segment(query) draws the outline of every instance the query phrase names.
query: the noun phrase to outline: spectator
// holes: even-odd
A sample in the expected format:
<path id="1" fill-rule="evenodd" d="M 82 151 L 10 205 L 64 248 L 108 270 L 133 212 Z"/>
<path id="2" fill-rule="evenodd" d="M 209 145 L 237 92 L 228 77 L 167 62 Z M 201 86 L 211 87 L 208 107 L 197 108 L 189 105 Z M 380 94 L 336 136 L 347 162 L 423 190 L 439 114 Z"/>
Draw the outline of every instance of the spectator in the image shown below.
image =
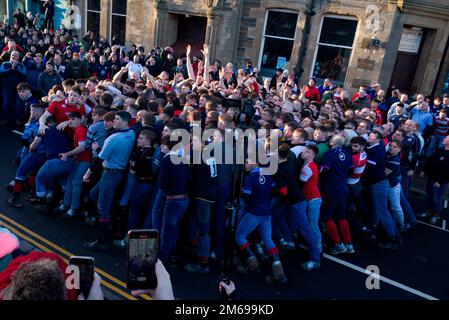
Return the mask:
<path id="1" fill-rule="evenodd" d="M 16 89 L 18 84 L 27 80 L 27 71 L 25 67 L 19 60 L 19 54 L 17 51 L 13 51 L 10 57 L 10 61 L 2 63 L 0 67 L 0 75 L 3 89 L 2 92 L 3 99 L 2 104 L 2 110 L 0 118 L 0 126 L 6 124 L 8 120 L 8 115 L 15 115 L 15 112 L 9 112 L 13 109 L 17 111 L 16 109 L 19 104 L 18 100 L 17 89 Z M 11 120 L 17 124 L 21 122 L 20 116 L 18 117 L 13 116 Z"/>

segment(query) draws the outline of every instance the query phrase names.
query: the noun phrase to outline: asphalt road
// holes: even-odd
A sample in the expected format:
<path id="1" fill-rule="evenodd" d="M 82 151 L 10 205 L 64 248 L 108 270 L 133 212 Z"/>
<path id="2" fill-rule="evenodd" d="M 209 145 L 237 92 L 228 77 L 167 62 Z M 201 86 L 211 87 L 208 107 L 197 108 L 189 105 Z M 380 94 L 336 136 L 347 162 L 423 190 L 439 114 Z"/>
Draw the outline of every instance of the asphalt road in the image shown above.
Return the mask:
<path id="1" fill-rule="evenodd" d="M 288 278 L 288 283 L 281 286 L 272 286 L 265 283 L 263 275 L 246 275 L 234 273 L 233 278 L 237 285 L 241 296 L 246 300 L 299 299 L 339 300 L 346 299 L 377 299 L 386 300 L 393 299 L 404 300 L 449 299 L 449 291 L 449 232 L 445 226 L 448 215 L 447 208 L 436 227 L 421 223 L 404 235 L 404 244 L 398 252 L 384 252 L 367 243 L 354 243 L 356 253 L 352 255 L 341 255 L 336 259 L 325 254 L 321 269 L 307 273 L 299 265 L 306 257 L 305 251 L 299 250 L 283 258 L 284 270 Z M 82 249 L 82 244 L 86 241 L 94 239 L 96 231 L 80 221 L 63 221 L 59 216 L 41 214 L 33 210 L 33 206 L 24 201 L 24 207 L 18 209 L 12 208 L 0 201 L 0 223 L 14 232 L 23 240 L 41 250 L 54 252 L 67 259 L 72 255 L 90 255 L 94 257 L 101 276 L 108 299 L 132 299 L 129 293 L 124 287 L 125 251 L 114 247 L 107 253 L 92 253 Z M 219 298 L 217 290 L 218 278 L 221 271 L 218 265 L 212 265 L 212 273 L 205 275 L 189 274 L 180 267 L 169 269 L 176 298 L 184 300 L 206 299 L 215 300 Z M 19 135 L 11 132 L 12 128 L 0 128 L 0 182 L 3 186 L 12 179 L 16 169 L 12 159 L 19 142 Z M 368 266 L 376 266 L 380 273 L 379 287 L 369 290 L 365 283 L 375 283 L 375 279 L 368 279 L 369 275 L 365 270 Z M 417 212 L 421 211 L 424 207 L 423 195 L 414 193 L 412 202 Z M 1 187 L 0 199 L 6 199 L 8 193 Z"/>

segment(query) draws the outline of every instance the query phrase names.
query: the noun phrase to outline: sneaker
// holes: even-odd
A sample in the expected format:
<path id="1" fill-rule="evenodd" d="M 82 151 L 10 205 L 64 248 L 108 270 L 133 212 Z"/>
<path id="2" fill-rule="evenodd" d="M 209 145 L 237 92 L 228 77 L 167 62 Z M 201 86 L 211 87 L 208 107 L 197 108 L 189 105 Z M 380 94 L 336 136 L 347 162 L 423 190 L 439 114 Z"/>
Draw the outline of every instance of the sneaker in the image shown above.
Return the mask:
<path id="1" fill-rule="evenodd" d="M 86 217 L 84 220 L 85 223 L 91 227 L 95 227 L 97 222 L 97 218 L 95 217 Z"/>
<path id="2" fill-rule="evenodd" d="M 37 203 L 42 202 L 42 199 L 37 197 L 36 195 L 32 194 L 25 196 L 25 199 L 32 204 L 36 204 Z"/>
<path id="3" fill-rule="evenodd" d="M 330 254 L 332 255 L 336 255 L 344 253 L 348 252 L 347 251 L 347 249 L 343 243 L 339 243 L 341 244 L 334 244 L 334 245 L 330 250 Z"/>
<path id="4" fill-rule="evenodd" d="M 316 262 L 311 260 L 301 264 L 301 266 L 304 270 L 309 271 L 319 269 L 321 265 L 320 262 Z"/>
<path id="5" fill-rule="evenodd" d="M 75 209 L 70 208 L 69 210 L 62 215 L 62 219 L 67 220 L 73 219 L 77 214 L 77 210 Z"/>
<path id="6" fill-rule="evenodd" d="M 440 217 L 438 216 L 434 216 L 430 218 L 429 223 L 435 225 L 440 219 Z"/>
<path id="7" fill-rule="evenodd" d="M 185 270 L 190 273 L 204 274 L 209 273 L 210 273 L 210 268 L 208 264 L 196 263 L 192 264 L 189 264 L 185 265 Z"/>
<path id="8" fill-rule="evenodd" d="M 350 242 L 349 244 L 345 244 L 346 250 L 347 250 L 346 252 L 351 254 L 355 253 L 355 251 L 353 246 Z"/>
<path id="9" fill-rule="evenodd" d="M 416 216 L 418 218 L 425 219 L 430 217 L 432 215 L 428 212 L 425 212 L 421 213 L 417 213 Z"/>
<path id="10" fill-rule="evenodd" d="M 52 191 L 51 191 L 49 192 L 48 192 L 45 198 L 47 203 L 50 204 L 53 200 L 53 198 L 54 196 Z"/>
<path id="11" fill-rule="evenodd" d="M 127 244 L 127 242 L 126 238 L 122 240 L 115 240 L 113 241 L 113 245 L 120 248 L 126 248 Z"/>
<path id="12" fill-rule="evenodd" d="M 57 215 L 61 215 L 67 212 L 68 208 L 66 207 L 62 204 L 61 205 L 54 209 L 54 213 L 59 214 Z"/>
<path id="13" fill-rule="evenodd" d="M 10 207 L 18 208 L 22 207 L 22 203 L 21 203 L 20 199 L 18 199 L 13 196 L 11 197 L 6 201 L 8 205 L 12 206 Z"/>
<path id="14" fill-rule="evenodd" d="M 286 251 L 293 251 L 297 248 L 296 247 L 294 242 L 288 242 L 284 240 L 283 242 L 281 239 L 281 244 L 282 248 Z"/>
<path id="15" fill-rule="evenodd" d="M 256 257 L 257 256 L 252 255 L 247 259 L 248 269 L 250 272 L 255 273 L 260 273 L 261 271 L 259 265 L 259 263 Z"/>
<path id="16" fill-rule="evenodd" d="M 106 243 L 99 240 L 97 240 L 90 242 L 86 242 L 83 244 L 83 248 L 90 251 L 100 251 L 102 252 L 107 251 L 108 247 L 108 246 Z"/>
<path id="17" fill-rule="evenodd" d="M 388 241 L 390 242 L 380 243 L 378 244 L 378 248 L 381 250 L 395 251 L 399 250 L 399 245 L 398 243 L 393 241 Z"/>
<path id="18" fill-rule="evenodd" d="M 287 282 L 287 279 L 284 272 L 283 273 L 283 268 L 281 262 L 279 261 L 275 261 L 272 265 L 273 280 L 278 284 L 283 284 Z"/>
<path id="19" fill-rule="evenodd" d="M 5 188 L 8 192 L 12 193 L 14 188 L 14 181 L 12 181 L 6 185 Z"/>

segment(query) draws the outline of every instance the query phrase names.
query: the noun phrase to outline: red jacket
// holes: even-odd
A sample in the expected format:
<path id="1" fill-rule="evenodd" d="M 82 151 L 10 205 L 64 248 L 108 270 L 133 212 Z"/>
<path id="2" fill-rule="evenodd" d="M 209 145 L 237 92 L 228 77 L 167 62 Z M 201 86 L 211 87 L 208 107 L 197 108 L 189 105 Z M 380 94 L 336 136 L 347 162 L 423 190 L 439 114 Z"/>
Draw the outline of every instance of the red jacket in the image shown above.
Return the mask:
<path id="1" fill-rule="evenodd" d="M 11 261 L 7 268 L 0 273 L 0 293 L 6 288 L 10 285 L 12 275 L 19 267 L 23 262 L 30 261 L 36 261 L 42 259 L 49 259 L 57 261 L 58 264 L 66 279 L 71 274 L 66 274 L 67 264 L 57 255 L 53 253 L 36 252 L 32 252 L 24 256 L 20 256 Z M 72 289 L 67 291 L 67 300 L 77 300 L 76 290 Z M 0 295 L 0 301 L 2 298 Z"/>
<path id="2" fill-rule="evenodd" d="M 312 87 L 308 86 L 308 88 L 304 95 L 306 98 L 310 100 L 311 103 L 313 101 L 320 102 L 321 98 L 320 93 L 317 87 L 315 86 Z"/>

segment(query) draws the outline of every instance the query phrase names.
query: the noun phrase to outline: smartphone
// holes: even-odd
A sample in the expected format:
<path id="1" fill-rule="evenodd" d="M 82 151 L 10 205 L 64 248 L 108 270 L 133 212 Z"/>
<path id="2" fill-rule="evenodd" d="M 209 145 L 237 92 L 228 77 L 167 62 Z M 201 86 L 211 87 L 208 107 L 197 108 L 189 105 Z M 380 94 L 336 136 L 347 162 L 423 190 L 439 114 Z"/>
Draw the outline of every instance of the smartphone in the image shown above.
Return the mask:
<path id="1" fill-rule="evenodd" d="M 69 264 L 79 267 L 79 273 L 80 277 L 79 282 L 79 288 L 76 290 L 78 295 L 82 292 L 84 296 L 87 300 L 94 278 L 95 262 L 93 257 L 81 256 L 72 256 L 69 260 Z"/>
<path id="2" fill-rule="evenodd" d="M 140 230 L 130 230 L 128 233 L 127 260 L 126 276 L 127 282 L 127 289 L 131 290 L 144 289 L 154 289 L 157 285 L 157 280 L 155 272 L 155 265 L 157 261 L 159 252 L 159 232 L 155 229 L 144 229 Z"/>

